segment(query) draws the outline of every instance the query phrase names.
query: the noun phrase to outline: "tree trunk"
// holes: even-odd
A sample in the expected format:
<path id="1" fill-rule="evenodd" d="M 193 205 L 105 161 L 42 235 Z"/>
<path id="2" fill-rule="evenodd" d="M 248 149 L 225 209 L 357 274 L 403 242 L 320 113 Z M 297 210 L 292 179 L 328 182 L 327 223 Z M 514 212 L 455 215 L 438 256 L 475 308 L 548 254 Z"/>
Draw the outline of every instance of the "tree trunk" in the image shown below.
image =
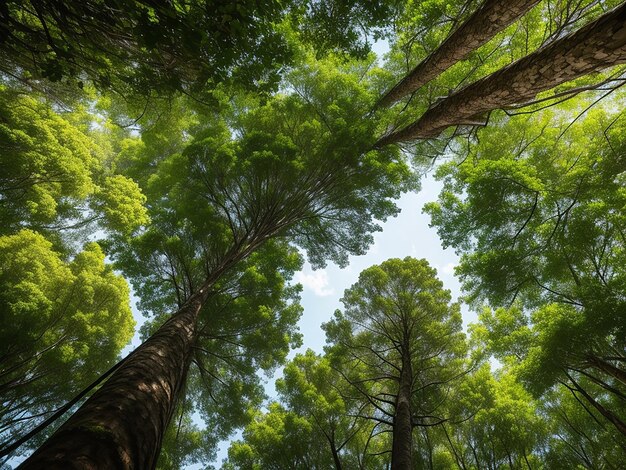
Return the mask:
<path id="1" fill-rule="evenodd" d="M 396 406 L 393 427 L 393 438 L 392 449 L 391 470 L 412 470 L 412 420 L 411 397 L 413 377 L 412 370 L 411 359 L 408 353 L 404 351 L 402 361 L 402 368 L 398 393 L 396 401 Z"/>
<path id="2" fill-rule="evenodd" d="M 580 76 L 612 66 L 626 62 L 626 2 L 573 33 L 548 45 L 496 72 L 467 86 L 438 103 L 425 112 L 423 116 L 411 125 L 399 131 L 383 137 L 374 145 L 379 148 L 389 144 L 423 138 L 435 137 L 446 128 L 453 125 L 476 124 L 476 117 L 494 109 L 531 100 L 539 93 Z"/>
<path id="3" fill-rule="evenodd" d="M 434 51 L 422 61 L 406 76 L 380 99 L 377 106 L 389 106 L 409 94 L 417 90 L 425 84 L 435 78 L 457 62 L 464 59 L 473 51 L 481 46 L 536 5 L 540 0 L 486 0 L 479 8 Z"/>
<path id="4" fill-rule="evenodd" d="M 149 470 L 155 467 L 161 446 L 163 435 L 173 413 L 180 393 L 183 388 L 190 362 L 192 347 L 196 337 L 196 326 L 200 310 L 208 295 L 209 287 L 205 285 L 153 335 L 136 350 L 131 358 L 114 373 L 109 380 L 70 417 L 20 468 L 25 470 L 38 469 L 45 470 L 66 469 L 120 469 Z"/>
<path id="5" fill-rule="evenodd" d="M 570 374 L 566 372 L 566 375 L 577 391 L 581 393 L 586 400 L 605 418 L 614 425 L 617 430 L 626 437 L 626 424 L 617 416 L 598 402 L 582 387 L 578 384 Z"/>
<path id="6" fill-rule="evenodd" d="M 341 460 L 340 460 L 338 451 L 333 440 L 330 443 L 332 455 L 336 470 L 342 470 Z"/>
<path id="7" fill-rule="evenodd" d="M 593 366 L 599 370 L 604 372 L 621 382 L 622 384 L 626 385 L 626 371 L 623 370 L 617 367 L 597 356 L 593 355 L 589 355 L 587 359 L 589 364 Z"/>

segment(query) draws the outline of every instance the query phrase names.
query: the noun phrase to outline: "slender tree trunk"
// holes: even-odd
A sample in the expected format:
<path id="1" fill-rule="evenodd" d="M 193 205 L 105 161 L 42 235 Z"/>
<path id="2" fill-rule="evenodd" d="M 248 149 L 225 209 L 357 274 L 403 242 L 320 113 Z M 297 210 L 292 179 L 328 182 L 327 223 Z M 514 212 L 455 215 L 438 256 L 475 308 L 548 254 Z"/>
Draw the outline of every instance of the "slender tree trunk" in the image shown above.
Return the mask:
<path id="1" fill-rule="evenodd" d="M 587 401 L 604 417 L 615 426 L 618 431 L 626 437 L 626 424 L 617 416 L 598 402 L 582 387 L 581 387 L 569 373 L 566 374 L 570 381 L 574 386 L 577 391 L 580 392 Z"/>
<path id="2" fill-rule="evenodd" d="M 332 455 L 336 470 L 342 470 L 342 467 L 337 448 L 336 449 L 335 443 L 331 441 L 330 443 Z"/>
<path id="3" fill-rule="evenodd" d="M 65 469 L 120 469 L 149 470 L 155 467 L 160 450 L 163 435 L 173 413 L 180 393 L 183 388 L 190 362 L 192 347 L 196 337 L 196 327 L 199 313 L 208 296 L 209 286 L 205 285 L 153 335 L 136 350 L 131 358 L 112 375 L 110 379 L 20 467 L 25 470 L 36 469 L 46 470 Z"/>
<path id="4" fill-rule="evenodd" d="M 392 449 L 391 470 L 412 470 L 412 420 L 411 395 L 413 378 L 411 360 L 409 353 L 404 351 L 402 361 L 402 368 L 398 393 L 396 401 L 396 406 L 393 427 L 393 436 Z"/>
<path id="5" fill-rule="evenodd" d="M 442 73 L 457 62 L 464 59 L 473 51 L 481 46 L 536 5 L 540 0 L 486 0 L 483 4 L 431 54 L 418 64 L 415 68 L 380 99 L 377 106 L 388 106 L 415 91 Z"/>
<path id="6" fill-rule="evenodd" d="M 550 44 L 496 72 L 471 84 L 446 98 L 427 110 L 421 118 L 404 129 L 381 138 L 374 146 L 379 148 L 385 145 L 422 138 L 435 137 L 446 128 L 453 125 L 476 124 L 477 117 L 491 110 L 529 101 L 541 92 L 578 77 L 614 65 L 626 63 L 626 3 L 624 3 L 571 34 Z"/>
<path id="7" fill-rule="evenodd" d="M 477 470 L 481 470 L 481 464 L 480 460 L 477 455 L 475 447 L 470 443 L 469 445 L 472 451 L 476 465 Z"/>
<path id="8" fill-rule="evenodd" d="M 523 452 L 523 457 L 528 469 L 528 470 L 532 470 L 532 468 L 529 461 L 525 449 Z"/>
<path id="9" fill-rule="evenodd" d="M 442 428 L 445 434 L 447 440 L 449 444 L 449 447 L 452 451 L 456 462 L 458 467 L 459 467 L 463 470 L 467 470 L 467 467 L 464 460 L 463 456 L 458 453 L 455 447 L 445 426 L 445 424 L 442 424 Z"/>
<path id="10" fill-rule="evenodd" d="M 618 380 L 622 383 L 626 385 L 626 371 L 619 368 L 597 356 L 593 355 L 589 355 L 587 360 L 591 365 Z"/>

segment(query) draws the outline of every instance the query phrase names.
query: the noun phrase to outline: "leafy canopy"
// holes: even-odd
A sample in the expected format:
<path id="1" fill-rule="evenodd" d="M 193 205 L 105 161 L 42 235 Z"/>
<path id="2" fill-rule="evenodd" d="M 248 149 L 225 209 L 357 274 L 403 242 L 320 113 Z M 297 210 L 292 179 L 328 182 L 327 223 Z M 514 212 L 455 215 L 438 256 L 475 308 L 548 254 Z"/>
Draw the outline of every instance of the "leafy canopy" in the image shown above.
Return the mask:
<path id="1" fill-rule="evenodd" d="M 0 316 L 3 326 L 0 332 L 0 368 L 2 372 L 0 386 L 2 428 L 0 435 L 6 443 L 32 425 L 32 419 L 64 404 L 66 400 L 87 385 L 117 361 L 119 352 L 133 335 L 134 322 L 129 306 L 129 289 L 125 280 L 104 263 L 104 254 L 97 243 L 90 243 L 70 261 L 65 260 L 42 235 L 30 230 L 22 230 L 15 234 L 0 237 Z"/>

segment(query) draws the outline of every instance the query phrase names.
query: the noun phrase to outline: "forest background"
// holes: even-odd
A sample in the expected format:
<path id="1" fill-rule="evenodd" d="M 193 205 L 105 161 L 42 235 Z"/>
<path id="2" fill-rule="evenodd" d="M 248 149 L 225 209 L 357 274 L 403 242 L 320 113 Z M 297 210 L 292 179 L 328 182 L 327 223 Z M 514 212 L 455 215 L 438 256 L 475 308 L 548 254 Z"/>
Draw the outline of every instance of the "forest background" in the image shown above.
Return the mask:
<path id="1" fill-rule="evenodd" d="M 22 468 L 42 468 L 86 458 L 105 468 L 176 468 L 213 459 L 216 442 L 243 428 L 242 438 L 232 444 L 224 468 L 479 468 L 618 468 L 625 454 L 624 244 L 623 67 L 626 57 L 626 7 L 618 2 L 347 2 L 128 3 L 7 2 L 1 7 L 1 84 L 0 279 L 2 286 L 1 455 L 6 458 L 35 451 Z M 302 311 L 298 282 L 322 282 L 328 262 L 343 268 L 373 245 L 380 224 L 398 214 L 397 198 L 419 189 L 424 172 L 435 168 L 442 190 L 425 209 L 443 244 L 461 256 L 456 272 L 462 281 L 467 307 L 478 314 L 478 322 L 463 335 L 459 310 L 426 263 L 410 258 L 391 260 L 363 271 L 325 326 L 327 348 L 286 359 L 303 341 L 297 327 Z M 132 282 L 148 321 L 141 328 L 143 344 L 121 362 L 118 354 L 134 333 L 126 278 Z M 285 364 L 284 377 L 277 383 L 278 401 L 266 403 L 259 369 L 270 373 Z M 385 38 L 390 48 L 383 65 L 369 51 L 371 42 Z M 46 419 L 66 413 L 70 417 L 57 431 Z M 421 244 L 405 254 L 420 257 Z M 409 238 L 417 229 L 396 229 Z"/>

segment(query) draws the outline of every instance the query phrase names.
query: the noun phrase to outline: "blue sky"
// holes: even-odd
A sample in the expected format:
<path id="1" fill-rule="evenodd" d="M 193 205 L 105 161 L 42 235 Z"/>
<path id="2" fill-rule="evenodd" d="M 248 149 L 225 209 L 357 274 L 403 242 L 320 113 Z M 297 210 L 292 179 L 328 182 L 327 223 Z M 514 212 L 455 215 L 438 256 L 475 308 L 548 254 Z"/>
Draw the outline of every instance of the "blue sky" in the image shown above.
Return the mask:
<path id="1" fill-rule="evenodd" d="M 442 185 L 429 175 L 423 179 L 421 192 L 414 194 L 405 194 L 397 203 L 402 212 L 382 225 L 383 231 L 375 234 L 375 242 L 365 255 L 351 258 L 348 268 L 342 269 L 333 264 L 324 269 L 313 271 L 308 264 L 295 277 L 295 281 L 303 284 L 302 302 L 304 313 L 299 325 L 304 337 L 303 351 L 309 348 L 321 353 L 325 340 L 320 325 L 330 319 L 335 309 L 342 308 L 340 300 L 345 289 L 357 281 L 359 273 L 363 270 L 391 258 L 403 258 L 407 256 L 427 259 L 430 265 L 435 268 L 445 287 L 451 291 L 454 301 L 460 296 L 460 285 L 453 273 L 454 266 L 458 263 L 458 258 L 452 249 L 443 249 L 434 228 L 429 227 L 429 217 L 422 213 L 424 203 L 436 200 Z M 470 314 L 464 309 L 464 324 L 475 320 L 475 316 Z"/>
<path id="2" fill-rule="evenodd" d="M 450 290 L 454 301 L 460 296 L 460 286 L 452 271 L 459 260 L 452 249 L 443 250 L 435 229 L 428 226 L 430 218 L 421 212 L 425 203 L 436 200 L 442 186 L 429 174 L 422 181 L 421 192 L 405 194 L 397 203 L 401 210 L 400 214 L 382 224 L 382 232 L 375 233 L 374 242 L 365 256 L 351 257 L 349 266 L 341 269 L 331 263 L 324 269 L 313 271 L 308 264 L 295 275 L 294 281 L 302 284 L 301 303 L 304 309 L 299 325 L 300 330 L 303 335 L 303 347 L 291 353 L 290 357 L 309 348 L 319 353 L 323 352 L 326 336 L 320 327 L 322 323 L 329 321 L 334 311 L 342 306 L 340 300 L 345 289 L 357 281 L 359 273 L 370 266 L 379 264 L 390 258 L 403 258 L 407 256 L 427 259 L 430 265 L 435 268 L 446 289 Z M 282 374 L 280 368 L 273 377 L 265 379 L 266 391 L 270 398 L 275 397 L 274 381 Z M 220 446 L 215 464 L 219 469 L 222 459 L 226 458 L 229 442 L 223 441 Z M 464 326 L 476 320 L 476 315 L 465 307 L 462 307 Z M 241 434 L 237 433 L 232 440 L 240 438 Z"/>
<path id="3" fill-rule="evenodd" d="M 427 259 L 431 266 L 435 268 L 445 287 L 451 291 L 454 301 L 460 296 L 460 285 L 453 273 L 454 266 L 458 263 L 458 258 L 452 249 L 443 250 L 435 229 L 428 227 L 429 219 L 422 211 L 423 204 L 436 200 L 443 184 L 434 180 L 431 172 L 422 179 L 422 187 L 419 193 L 405 194 L 397 203 L 401 210 L 399 215 L 382 224 L 383 231 L 375 234 L 375 242 L 365 255 L 351 258 L 348 268 L 341 269 L 331 264 L 325 269 L 313 271 L 308 264 L 295 277 L 295 281 L 303 284 L 302 302 L 304 313 L 299 325 L 304 337 L 303 351 L 309 348 L 321 353 L 326 339 L 320 325 L 329 320 L 336 309 L 342 307 L 340 300 L 344 290 L 357 281 L 359 274 L 362 270 L 391 258 L 403 258 L 407 256 Z M 375 43 L 371 48 L 382 59 L 389 50 L 388 42 L 383 40 Z M 463 308 L 464 325 L 474 321 L 476 316 L 468 312 L 467 308 Z"/>

